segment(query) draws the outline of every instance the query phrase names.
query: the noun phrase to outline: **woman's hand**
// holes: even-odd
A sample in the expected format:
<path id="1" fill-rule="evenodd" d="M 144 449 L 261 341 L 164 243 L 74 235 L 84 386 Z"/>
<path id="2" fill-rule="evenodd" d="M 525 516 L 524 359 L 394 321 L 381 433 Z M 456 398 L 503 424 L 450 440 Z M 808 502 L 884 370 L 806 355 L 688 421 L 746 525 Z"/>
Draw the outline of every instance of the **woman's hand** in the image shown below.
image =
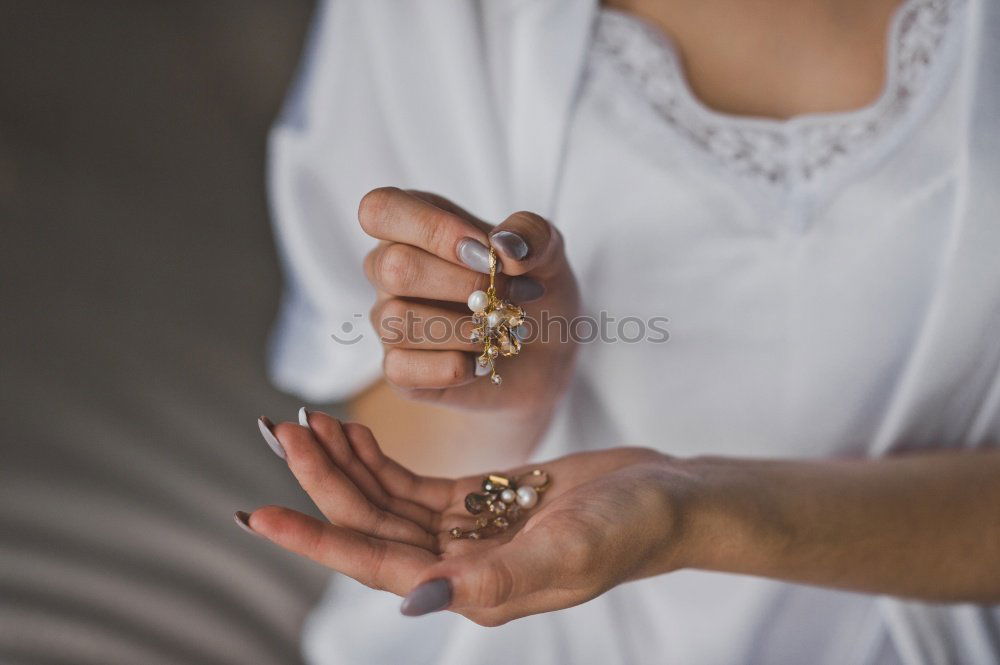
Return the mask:
<path id="1" fill-rule="evenodd" d="M 1000 603 L 1000 579 L 995 575 L 1000 542 L 1000 451 L 912 454 L 873 460 L 741 460 L 722 458 L 672 459 L 646 448 L 620 448 L 571 455 L 538 465 L 550 474 L 551 485 L 538 503 L 503 532 L 480 540 L 453 539 L 452 527 L 471 528 L 473 519 L 464 508 L 465 494 L 480 489 L 481 475 L 450 480 L 417 476 L 383 454 L 367 428 L 303 410 L 299 417 L 307 426 L 261 422 L 261 430 L 329 522 L 276 506 L 236 515 L 242 527 L 371 586 L 405 596 L 402 612 L 416 615 L 447 608 L 483 625 L 499 625 L 511 619 L 579 604 L 622 582 L 683 568 L 713 570 L 934 601 Z"/>
<path id="2" fill-rule="evenodd" d="M 382 241 L 365 259 L 365 272 L 379 294 L 370 316 L 385 346 L 384 371 L 387 382 L 410 398 L 468 408 L 508 409 L 549 413 L 568 383 L 575 347 L 568 339 L 569 323 L 578 312 L 579 300 L 575 279 L 566 259 L 561 235 L 549 222 L 529 212 L 516 212 L 495 228 L 437 195 L 381 187 L 366 195 L 359 206 L 359 222 L 366 233 Z M 551 338 L 535 334 L 518 357 L 498 360 L 498 369 L 505 381 L 500 389 L 476 373 L 475 358 L 482 346 L 468 341 L 472 326 L 467 301 L 472 292 L 486 289 L 488 282 L 488 245 L 496 248 L 502 275 L 498 274 L 497 295 L 524 307 L 536 325 L 530 327 L 537 334 L 539 315 L 566 320 Z"/>
<path id="3" fill-rule="evenodd" d="M 498 625 L 522 616 L 573 606 L 594 597 L 622 582 L 679 567 L 682 553 L 678 519 L 690 480 L 664 456 L 648 449 L 622 448 L 572 455 L 538 465 L 550 474 L 551 485 L 537 504 L 512 523 L 508 531 L 479 540 L 455 539 L 448 533 L 453 527 L 472 528 L 473 517 L 464 508 L 465 495 L 480 490 L 481 475 L 451 480 L 417 476 L 384 455 L 368 429 L 352 422 L 344 425 L 320 412 L 301 414 L 307 427 L 284 422 L 265 431 L 265 437 L 273 432 L 292 472 L 329 522 L 321 521 L 286 508 L 270 506 L 236 516 L 251 530 L 281 546 L 341 572 L 369 586 L 405 596 L 402 612 L 412 616 L 448 608 L 482 625 Z"/>

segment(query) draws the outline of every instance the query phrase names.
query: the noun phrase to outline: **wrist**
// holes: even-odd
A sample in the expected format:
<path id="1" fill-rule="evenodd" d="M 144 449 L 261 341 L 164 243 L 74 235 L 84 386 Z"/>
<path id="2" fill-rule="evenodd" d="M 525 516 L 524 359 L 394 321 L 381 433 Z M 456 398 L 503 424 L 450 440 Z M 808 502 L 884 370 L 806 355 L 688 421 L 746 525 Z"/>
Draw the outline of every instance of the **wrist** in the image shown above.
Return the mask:
<path id="1" fill-rule="evenodd" d="M 696 569 L 738 573 L 752 573 L 761 570 L 787 546 L 789 535 L 777 505 L 775 496 L 768 484 L 757 481 L 758 463 L 747 460 L 734 460 L 716 456 L 668 460 L 674 474 L 684 480 L 678 506 L 679 539 L 673 563 L 676 569 Z"/>

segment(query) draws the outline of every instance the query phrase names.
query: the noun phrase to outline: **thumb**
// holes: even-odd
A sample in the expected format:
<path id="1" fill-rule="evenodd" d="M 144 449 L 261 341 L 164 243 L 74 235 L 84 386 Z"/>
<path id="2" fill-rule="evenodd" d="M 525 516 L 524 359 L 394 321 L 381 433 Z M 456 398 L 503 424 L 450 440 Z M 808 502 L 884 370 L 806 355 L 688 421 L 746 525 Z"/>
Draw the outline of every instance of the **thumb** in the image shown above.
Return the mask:
<path id="1" fill-rule="evenodd" d="M 530 212 L 518 212 L 511 215 L 490 232 L 489 240 L 500 256 L 504 274 L 515 276 L 530 273 L 544 279 L 556 275 L 566 267 L 562 236 L 552 224 L 538 215 Z"/>
<path id="2" fill-rule="evenodd" d="M 552 583 L 557 573 L 554 557 L 545 556 L 544 551 L 509 542 L 486 552 L 480 552 L 448 560 L 429 568 L 422 573 L 418 582 L 402 603 L 401 612 L 408 616 L 416 616 L 445 609 L 460 611 L 500 610 L 515 603 L 519 599 Z"/>

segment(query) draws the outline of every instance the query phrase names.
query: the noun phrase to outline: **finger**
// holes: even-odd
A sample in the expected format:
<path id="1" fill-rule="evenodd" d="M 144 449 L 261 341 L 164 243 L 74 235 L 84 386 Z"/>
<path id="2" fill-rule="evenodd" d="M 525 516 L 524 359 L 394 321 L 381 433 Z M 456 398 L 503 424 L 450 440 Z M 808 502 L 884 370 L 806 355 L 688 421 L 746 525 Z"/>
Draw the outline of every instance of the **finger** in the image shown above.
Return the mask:
<path id="1" fill-rule="evenodd" d="M 390 298 L 378 302 L 372 311 L 372 323 L 384 345 L 405 349 L 450 350 L 473 352 L 481 350 L 481 345 L 470 342 L 470 334 L 474 328 L 471 315 L 400 298 Z"/>
<path id="2" fill-rule="evenodd" d="M 471 354 L 458 351 L 437 351 L 390 348 L 384 353 L 383 370 L 386 380 L 394 386 L 406 389 L 437 389 L 464 385 L 476 379 L 474 368 L 476 362 Z"/>
<path id="3" fill-rule="evenodd" d="M 464 303 L 473 291 L 486 289 L 488 282 L 487 276 L 450 263 L 432 255 L 422 249 L 401 243 L 382 243 L 365 256 L 364 267 L 367 278 L 379 291 L 395 296 Z M 530 302 L 539 298 L 544 294 L 544 288 L 538 280 L 527 276 L 506 277 L 499 274 L 496 279 L 497 292 L 520 302 Z"/>
<path id="4" fill-rule="evenodd" d="M 503 260 L 504 273 L 508 275 L 520 275 L 530 272 L 544 279 L 552 276 L 566 268 L 562 237 L 558 230 L 545 219 L 536 214 L 528 212 L 518 212 L 511 215 L 490 233 L 490 242 Z"/>
<path id="5" fill-rule="evenodd" d="M 465 219 L 478 228 L 488 233 L 493 228 L 492 224 L 487 223 L 460 206 L 440 195 L 428 192 L 417 190 L 409 189 L 405 191 L 439 208 L 457 215 Z"/>
<path id="6" fill-rule="evenodd" d="M 374 538 L 350 529 L 328 524 L 293 510 L 276 506 L 266 506 L 255 511 L 248 517 L 248 524 L 253 531 L 282 547 L 342 573 L 370 587 L 403 595 L 412 585 L 412 581 L 421 571 L 438 559 L 427 551 L 406 544 Z"/>
<path id="7" fill-rule="evenodd" d="M 335 523 L 377 538 L 397 541 L 433 550 L 438 546 L 436 538 L 413 522 L 379 508 L 370 502 L 354 483 L 335 464 L 310 431 L 303 427 L 289 423 L 275 425 L 272 431 L 285 450 L 289 467 L 302 487 L 327 519 Z"/>
<path id="8" fill-rule="evenodd" d="M 432 511 L 409 500 L 391 495 L 356 454 L 348 439 L 347 426 L 322 412 L 308 412 L 304 407 L 300 412 L 300 424 L 309 428 L 340 470 L 350 479 L 374 506 L 413 522 L 432 534 L 437 531 L 437 521 Z"/>
<path id="9" fill-rule="evenodd" d="M 444 512 L 453 502 L 456 484 L 454 480 L 417 475 L 383 453 L 370 429 L 357 423 L 345 423 L 344 429 L 353 450 L 371 472 L 377 477 L 384 488 L 393 496 L 406 498 L 423 506 L 436 513 Z"/>
<path id="10" fill-rule="evenodd" d="M 393 187 L 382 187 L 371 191 L 363 197 L 359 206 L 359 222 L 366 233 L 378 239 L 411 245 L 422 249 L 448 262 L 469 267 L 480 272 L 488 272 L 488 254 L 486 233 L 482 226 L 455 212 L 456 207 L 450 206 L 446 209 L 431 203 L 426 195 L 422 196 Z"/>
<path id="11" fill-rule="evenodd" d="M 364 258 L 364 269 L 368 280 L 378 289 L 391 295 L 456 302 L 465 302 L 472 291 L 486 288 L 488 277 L 441 259 L 419 248 L 403 243 L 381 243 Z"/>

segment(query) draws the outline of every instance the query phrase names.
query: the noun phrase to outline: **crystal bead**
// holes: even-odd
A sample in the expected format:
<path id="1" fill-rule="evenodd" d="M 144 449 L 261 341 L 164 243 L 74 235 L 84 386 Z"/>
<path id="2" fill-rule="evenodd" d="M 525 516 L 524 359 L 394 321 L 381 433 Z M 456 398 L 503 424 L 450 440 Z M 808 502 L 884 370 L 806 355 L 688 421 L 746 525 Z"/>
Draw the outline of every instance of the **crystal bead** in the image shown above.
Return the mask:
<path id="1" fill-rule="evenodd" d="M 465 498 L 464 502 L 466 510 L 472 514 L 478 514 L 484 510 L 489 502 L 489 497 L 475 493 L 469 493 Z"/>

